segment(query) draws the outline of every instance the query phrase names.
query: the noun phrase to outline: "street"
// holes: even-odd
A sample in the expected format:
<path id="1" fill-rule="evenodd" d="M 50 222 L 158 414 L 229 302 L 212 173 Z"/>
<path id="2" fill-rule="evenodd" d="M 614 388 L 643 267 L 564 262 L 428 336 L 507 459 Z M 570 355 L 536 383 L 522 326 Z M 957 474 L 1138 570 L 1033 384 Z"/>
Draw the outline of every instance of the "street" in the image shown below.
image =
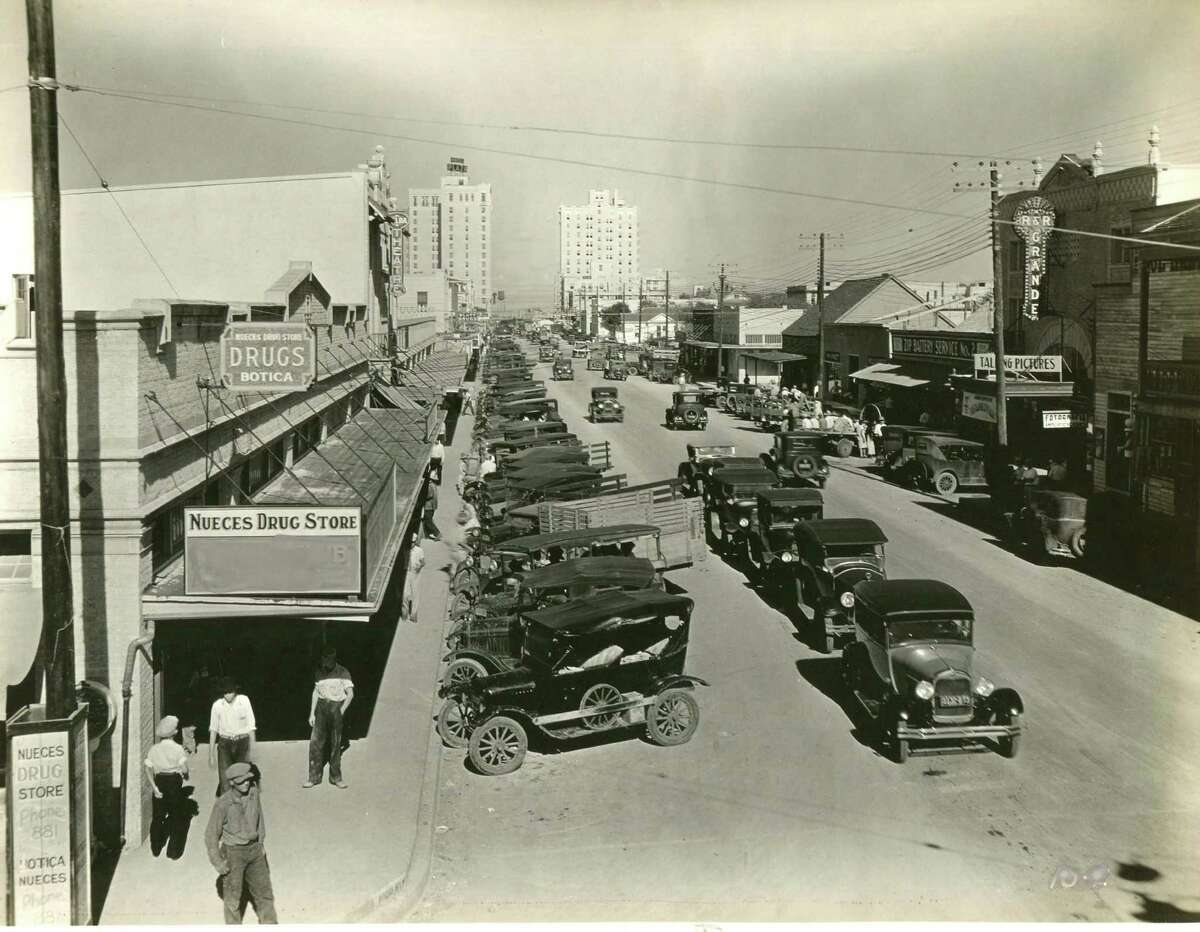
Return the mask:
<path id="1" fill-rule="evenodd" d="M 986 533 L 956 519 L 954 505 L 849 469 L 835 467 L 825 492 L 825 517 L 871 517 L 886 531 L 888 576 L 938 578 L 958 587 L 975 606 L 979 670 L 998 685 L 1015 687 L 1025 700 L 1027 732 L 1015 761 L 993 753 L 921 755 L 900 766 L 859 739 L 840 684 L 837 656 L 824 656 L 807 646 L 792 619 L 766 602 L 739 571 L 711 553 L 706 564 L 667 574 L 697 601 L 687 669 L 712 684 L 697 691 L 702 723 L 690 744 L 658 748 L 632 735 L 550 755 L 532 754 L 522 769 L 505 777 L 485 777 L 468 770 L 463 751 L 443 750 L 430 883 L 410 919 L 427 921 L 642 920 L 872 920 L 897 919 L 1055 921 L 1188 918 L 1200 885 L 1197 730 L 1200 702 L 1197 623 L 1088 576 L 1072 565 L 1034 565 Z M 688 441 L 735 442 L 740 456 L 769 449 L 771 438 L 746 422 L 712 410 L 707 431 L 669 431 L 661 424 L 672 387 L 637 378 L 608 384 L 576 359 L 576 381 L 549 382 L 549 363 L 538 367 L 571 430 L 585 441 L 608 439 L 615 468 L 635 484 L 674 475 Z M 615 383 L 627 410 L 624 424 L 591 425 L 585 418 L 590 388 Z"/>

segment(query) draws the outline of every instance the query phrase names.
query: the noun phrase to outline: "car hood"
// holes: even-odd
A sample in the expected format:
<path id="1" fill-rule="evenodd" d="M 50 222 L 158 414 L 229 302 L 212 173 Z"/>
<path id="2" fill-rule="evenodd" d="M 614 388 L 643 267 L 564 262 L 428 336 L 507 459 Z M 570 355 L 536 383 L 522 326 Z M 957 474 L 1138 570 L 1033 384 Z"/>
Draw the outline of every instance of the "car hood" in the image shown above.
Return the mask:
<path id="1" fill-rule="evenodd" d="M 923 680 L 933 682 L 939 675 L 949 672 L 956 672 L 969 677 L 972 671 L 973 647 L 967 644 L 939 643 L 924 642 L 892 648 L 890 657 L 894 673 L 898 682 L 909 681 L 913 683 Z"/>
<path id="2" fill-rule="evenodd" d="M 852 591 L 854 586 L 860 582 L 883 579 L 885 574 L 875 563 L 862 560 L 853 560 L 835 563 L 830 568 L 834 578 L 835 585 L 839 592 Z"/>
<path id="3" fill-rule="evenodd" d="M 795 542 L 795 537 L 794 526 L 789 524 L 781 526 L 773 526 L 767 530 L 767 539 L 772 550 L 777 552 L 791 549 Z"/>
<path id="4" fill-rule="evenodd" d="M 533 673 L 523 667 L 487 676 L 478 677 L 470 683 L 475 692 L 494 702 L 508 701 L 532 692 L 536 682 Z"/>

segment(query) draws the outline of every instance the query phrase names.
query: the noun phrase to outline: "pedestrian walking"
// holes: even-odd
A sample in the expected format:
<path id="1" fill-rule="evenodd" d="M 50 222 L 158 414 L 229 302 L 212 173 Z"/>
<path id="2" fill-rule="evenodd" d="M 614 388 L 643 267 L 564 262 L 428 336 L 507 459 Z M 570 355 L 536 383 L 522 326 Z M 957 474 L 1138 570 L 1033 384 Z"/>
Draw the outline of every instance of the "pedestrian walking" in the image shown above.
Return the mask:
<path id="1" fill-rule="evenodd" d="M 354 684 L 348 671 L 337 662 L 336 648 L 326 647 L 322 653 L 320 664 L 314 675 L 314 684 L 310 706 L 309 724 L 312 729 L 309 746 L 308 780 L 302 786 L 308 789 L 321 783 L 326 763 L 329 770 L 329 783 L 344 790 L 347 786 L 342 777 L 341 762 L 343 746 L 343 729 L 344 717 L 354 697 Z"/>
<path id="2" fill-rule="evenodd" d="M 224 905 L 225 924 L 241 924 L 243 920 L 242 896 L 245 891 L 253 905 L 260 924 L 278 924 L 272 882 L 265 847 L 266 826 L 261 804 L 261 789 L 251 765 L 243 761 L 230 765 L 222 774 L 222 778 L 232 789 L 217 800 L 210 816 L 205 837 L 209 860 L 220 875 L 219 885 Z"/>
<path id="3" fill-rule="evenodd" d="M 440 540 L 441 535 L 434 520 L 438 502 L 436 484 L 431 481 L 427 485 L 426 496 L 423 505 L 423 532 L 427 538 L 435 541 Z"/>
<path id="4" fill-rule="evenodd" d="M 174 738 L 180 728 L 177 716 L 169 715 L 161 719 L 156 728 L 156 736 L 159 740 L 151 747 L 144 762 L 152 791 L 152 819 L 150 831 L 151 854 L 157 857 L 166 845 L 168 859 L 178 859 L 183 852 L 188 816 L 186 808 L 189 801 L 183 792 L 183 787 L 189 776 L 188 754 Z"/>
<path id="5" fill-rule="evenodd" d="M 462 390 L 462 405 L 460 413 L 464 414 L 468 413 L 475 414 L 473 395 L 469 387 L 464 386 Z"/>
<path id="6" fill-rule="evenodd" d="M 445 455 L 444 438 L 444 434 L 439 434 L 431 449 L 430 458 L 429 473 L 431 482 L 441 485 L 443 468 L 443 463 Z"/>
<path id="7" fill-rule="evenodd" d="M 224 774 L 233 763 L 248 762 L 253 753 L 256 728 L 255 718 L 249 698 L 237 692 L 237 685 L 231 677 L 223 677 L 220 684 L 221 695 L 213 702 L 210 715 L 209 736 L 209 767 L 218 767 L 220 776 L 218 796 L 224 795 L 230 787 Z"/>
<path id="8" fill-rule="evenodd" d="M 459 455 L 458 468 L 455 485 L 457 494 L 461 498 L 464 491 L 464 486 L 470 472 L 470 461 L 468 453 L 464 452 Z"/>
<path id="9" fill-rule="evenodd" d="M 413 535 L 410 542 L 407 570 L 403 589 L 401 611 L 401 620 L 415 623 L 417 619 L 418 599 L 418 577 L 425 564 L 425 556 L 417 536 Z"/>

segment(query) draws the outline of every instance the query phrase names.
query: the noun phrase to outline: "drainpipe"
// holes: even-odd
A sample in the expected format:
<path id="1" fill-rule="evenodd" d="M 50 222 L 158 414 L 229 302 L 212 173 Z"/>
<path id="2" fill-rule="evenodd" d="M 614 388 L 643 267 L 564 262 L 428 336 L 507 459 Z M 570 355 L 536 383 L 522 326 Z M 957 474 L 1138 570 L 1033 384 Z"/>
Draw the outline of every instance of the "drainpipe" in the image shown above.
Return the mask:
<path id="1" fill-rule="evenodd" d="M 150 647 L 154 638 L 154 622 L 150 621 L 146 632 L 131 641 L 128 646 L 122 682 L 122 723 L 120 781 L 120 836 L 119 847 L 124 848 L 126 841 L 126 814 L 128 783 L 129 734 L 130 701 L 133 694 L 133 677 L 137 654 L 141 653 L 149 665 L 153 663 Z"/>

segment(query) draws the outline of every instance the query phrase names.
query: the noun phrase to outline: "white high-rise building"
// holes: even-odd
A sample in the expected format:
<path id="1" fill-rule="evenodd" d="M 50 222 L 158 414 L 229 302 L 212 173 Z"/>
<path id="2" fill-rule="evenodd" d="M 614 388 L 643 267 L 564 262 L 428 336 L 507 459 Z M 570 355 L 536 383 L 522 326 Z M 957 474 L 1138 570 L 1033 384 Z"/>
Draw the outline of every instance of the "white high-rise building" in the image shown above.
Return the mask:
<path id="1" fill-rule="evenodd" d="M 560 273 L 564 295 L 598 295 L 597 303 L 602 309 L 623 297 L 632 310 L 637 303 L 640 276 L 639 253 L 638 208 L 626 205 L 617 191 L 591 190 L 587 206 L 561 206 L 559 210 L 560 234 Z M 575 297 L 573 304 L 580 306 L 580 299 Z"/>
<path id="2" fill-rule="evenodd" d="M 490 184 L 470 184 L 465 160 L 451 157 L 439 188 L 409 188 L 409 237 L 407 245 L 408 269 L 414 275 L 429 274 L 441 269 L 448 280 L 464 282 L 469 306 L 485 310 L 490 307 L 492 295 L 492 246 L 490 230 L 493 203 Z"/>

